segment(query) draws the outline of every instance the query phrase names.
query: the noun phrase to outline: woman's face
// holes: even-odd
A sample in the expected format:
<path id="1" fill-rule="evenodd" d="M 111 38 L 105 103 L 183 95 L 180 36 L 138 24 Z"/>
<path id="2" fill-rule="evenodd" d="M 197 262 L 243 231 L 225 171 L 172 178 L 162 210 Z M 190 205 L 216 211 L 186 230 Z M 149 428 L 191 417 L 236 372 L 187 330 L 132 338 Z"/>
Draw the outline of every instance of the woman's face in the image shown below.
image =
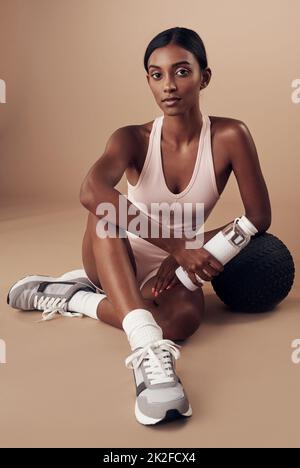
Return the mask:
<path id="1" fill-rule="evenodd" d="M 174 114 L 181 113 L 193 107 L 197 104 L 199 107 L 199 96 L 200 88 L 206 87 L 209 81 L 211 73 L 209 67 L 203 72 L 201 72 L 199 64 L 194 55 L 189 51 L 175 44 L 171 44 L 154 50 L 148 60 L 148 70 L 147 79 L 152 92 L 159 107 L 165 112 Z M 169 106 L 163 100 L 167 97 L 171 97 L 176 96 L 180 98 L 173 106 Z M 189 63 L 177 63 L 183 61 Z"/>

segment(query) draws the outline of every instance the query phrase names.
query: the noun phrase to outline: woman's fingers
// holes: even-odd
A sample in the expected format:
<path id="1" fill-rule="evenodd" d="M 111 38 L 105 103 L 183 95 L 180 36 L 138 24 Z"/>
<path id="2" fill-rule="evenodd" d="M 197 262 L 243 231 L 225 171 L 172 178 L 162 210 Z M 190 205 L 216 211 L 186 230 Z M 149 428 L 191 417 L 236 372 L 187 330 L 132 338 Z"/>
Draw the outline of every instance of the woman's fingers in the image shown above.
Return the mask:
<path id="1" fill-rule="evenodd" d="M 169 275 L 164 278 L 162 276 L 156 284 L 156 287 L 153 287 L 152 291 L 155 296 L 155 292 L 156 294 L 156 296 L 160 293 L 167 289 L 169 289 L 180 282 L 176 275 L 174 273 L 173 275 Z"/>
<path id="2" fill-rule="evenodd" d="M 180 281 L 176 275 L 174 275 L 174 276 L 170 282 L 166 289 L 169 289 L 175 286 L 175 285 L 180 283 Z"/>
<path id="3" fill-rule="evenodd" d="M 196 272 L 196 273 L 199 277 L 205 281 L 210 281 L 212 280 L 214 276 L 210 275 L 206 270 L 206 269 L 203 268 L 202 270 Z"/>
<path id="4" fill-rule="evenodd" d="M 188 275 L 191 280 L 196 286 L 201 287 L 203 286 L 203 283 L 199 280 L 197 280 L 196 273 L 190 272 L 188 272 Z M 202 276 L 201 277 L 202 279 Z"/>
<path id="5" fill-rule="evenodd" d="M 167 288 L 172 281 L 172 280 L 174 276 L 174 274 L 171 274 L 165 277 L 159 292 L 163 291 L 164 289 L 168 289 Z"/>
<path id="6" fill-rule="evenodd" d="M 166 289 L 168 285 L 172 279 L 173 276 L 169 274 L 170 275 L 168 275 L 161 279 L 160 285 L 161 286 L 157 288 L 157 292 L 160 293 L 165 289 Z"/>
<path id="7" fill-rule="evenodd" d="M 153 289 L 153 293 L 156 297 L 157 296 L 159 292 L 162 288 L 164 281 L 164 277 L 163 273 L 159 273 L 159 271 L 157 275 L 157 280 Z"/>
<path id="8" fill-rule="evenodd" d="M 208 260 L 208 265 L 210 265 L 215 271 L 219 273 L 223 271 L 224 269 L 224 265 L 213 256 L 211 254 L 210 257 Z"/>
<path id="9" fill-rule="evenodd" d="M 201 278 L 206 281 L 211 281 L 214 277 L 218 276 L 220 272 L 215 270 L 215 269 L 208 265 L 205 265 L 205 267 L 199 268 L 196 272 L 197 275 Z"/>
<path id="10" fill-rule="evenodd" d="M 155 281 L 154 285 L 152 289 L 152 291 L 154 294 L 156 290 L 157 292 L 161 286 L 161 284 L 163 280 L 164 274 L 162 266 L 161 265 L 157 273 L 156 274 Z"/>
<path id="11" fill-rule="evenodd" d="M 158 276 L 155 283 L 154 287 L 152 289 L 153 294 L 156 295 L 157 295 L 157 293 L 160 287 L 161 283 L 161 278 L 162 277 Z"/>

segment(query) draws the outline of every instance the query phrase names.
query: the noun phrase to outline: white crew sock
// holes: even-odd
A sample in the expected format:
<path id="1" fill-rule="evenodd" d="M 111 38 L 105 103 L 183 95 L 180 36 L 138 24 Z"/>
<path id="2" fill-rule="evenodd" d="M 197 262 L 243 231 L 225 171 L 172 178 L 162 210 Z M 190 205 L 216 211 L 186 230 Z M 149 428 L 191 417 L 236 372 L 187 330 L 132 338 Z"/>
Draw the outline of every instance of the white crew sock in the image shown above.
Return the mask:
<path id="1" fill-rule="evenodd" d="M 153 317 L 152 313 L 145 309 L 134 309 L 127 314 L 123 320 L 122 326 L 127 335 L 128 340 L 131 347 L 132 351 L 139 347 L 143 347 L 151 342 L 163 339 L 163 335 L 161 327 L 157 323 Z"/>
<path id="2" fill-rule="evenodd" d="M 97 313 L 97 309 L 100 302 L 107 297 L 105 294 L 89 292 L 87 291 L 79 291 L 73 295 L 73 296 L 70 300 L 68 306 L 68 311 L 79 312 L 92 318 L 98 319 Z"/>

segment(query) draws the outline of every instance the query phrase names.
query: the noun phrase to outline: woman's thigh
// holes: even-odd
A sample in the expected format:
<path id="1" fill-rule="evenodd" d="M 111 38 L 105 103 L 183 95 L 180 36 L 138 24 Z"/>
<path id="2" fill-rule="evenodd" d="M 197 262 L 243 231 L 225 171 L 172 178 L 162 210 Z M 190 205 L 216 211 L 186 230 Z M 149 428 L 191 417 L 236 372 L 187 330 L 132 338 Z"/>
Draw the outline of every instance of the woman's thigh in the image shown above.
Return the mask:
<path id="1" fill-rule="evenodd" d="M 204 305 L 204 300 L 202 288 L 192 292 L 185 288 L 181 283 L 176 285 L 169 290 L 165 290 L 155 298 L 152 293 L 152 288 L 155 283 L 155 275 L 145 282 L 141 290 L 141 294 L 143 298 L 153 300 L 157 305 L 161 304 L 167 306 L 175 311 L 181 307 L 191 310 L 199 311 L 199 307 L 203 313 Z M 108 239 L 100 239 L 96 233 L 96 225 L 99 218 L 95 215 L 89 212 L 86 229 L 83 239 L 82 246 L 82 258 L 83 266 L 88 277 L 98 288 L 103 289 L 99 280 L 97 272 L 97 267 L 96 262 L 110 261 L 106 258 L 96 258 L 94 253 L 95 249 L 93 243 L 106 242 Z M 145 277 L 153 267 L 157 266 L 161 259 L 155 257 L 156 252 L 151 245 L 147 246 L 149 252 L 143 254 L 141 245 L 133 242 L 133 246 L 135 246 L 135 252 L 128 238 L 110 239 L 116 241 L 124 242 L 126 246 L 128 254 L 135 276 L 139 276 L 137 270 L 139 268 L 140 276 Z M 153 249 L 149 258 L 150 249 Z M 149 264 L 147 267 L 147 260 Z"/>
<path id="2" fill-rule="evenodd" d="M 126 247 L 131 264 L 135 275 L 137 274 L 137 269 L 134 254 L 129 241 L 128 238 L 124 238 L 102 239 L 97 236 L 96 230 L 96 226 L 99 218 L 95 215 L 89 212 L 88 217 L 87 224 L 82 244 L 82 261 L 84 269 L 86 273 L 89 278 L 97 287 L 102 289 L 102 287 L 98 277 L 97 268 L 97 262 L 109 261 L 110 260 L 100 254 L 96 257 L 94 252 L 98 250 L 98 243 L 104 242 L 108 248 L 107 242 L 124 242 Z M 109 249 L 105 249 L 105 252 L 109 251 Z M 108 267 L 109 269 L 109 262 Z"/>

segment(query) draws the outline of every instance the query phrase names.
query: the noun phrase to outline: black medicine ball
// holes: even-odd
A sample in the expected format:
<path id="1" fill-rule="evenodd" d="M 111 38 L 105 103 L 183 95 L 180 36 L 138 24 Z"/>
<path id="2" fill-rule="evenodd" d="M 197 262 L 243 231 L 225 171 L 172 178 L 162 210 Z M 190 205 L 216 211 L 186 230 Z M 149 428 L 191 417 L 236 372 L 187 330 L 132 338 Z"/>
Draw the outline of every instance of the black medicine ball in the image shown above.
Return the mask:
<path id="1" fill-rule="evenodd" d="M 287 296 L 294 282 L 295 270 L 293 259 L 288 249 L 283 242 L 271 233 L 265 232 L 254 235 L 247 246 L 237 255 L 224 266 L 224 271 L 211 281 L 214 290 L 220 299 L 231 309 L 235 311 L 248 312 L 262 312 L 271 310 Z"/>

